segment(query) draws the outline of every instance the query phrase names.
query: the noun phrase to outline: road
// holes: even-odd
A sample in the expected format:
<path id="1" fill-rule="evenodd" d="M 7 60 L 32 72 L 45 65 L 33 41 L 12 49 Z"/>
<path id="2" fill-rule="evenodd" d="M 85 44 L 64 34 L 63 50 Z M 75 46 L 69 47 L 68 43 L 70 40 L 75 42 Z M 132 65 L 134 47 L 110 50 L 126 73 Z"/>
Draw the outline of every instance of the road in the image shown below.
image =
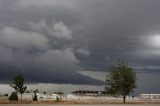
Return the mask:
<path id="1" fill-rule="evenodd" d="M 124 104 L 126 105 L 122 104 L 108 104 L 104 105 L 65 105 L 68 106 L 160 106 L 160 104 Z M 52 105 L 57 106 L 66 106 L 64 105 L 58 105 L 54 104 L 50 105 L 44 104 L 0 104 L 0 106 L 54 106 Z"/>

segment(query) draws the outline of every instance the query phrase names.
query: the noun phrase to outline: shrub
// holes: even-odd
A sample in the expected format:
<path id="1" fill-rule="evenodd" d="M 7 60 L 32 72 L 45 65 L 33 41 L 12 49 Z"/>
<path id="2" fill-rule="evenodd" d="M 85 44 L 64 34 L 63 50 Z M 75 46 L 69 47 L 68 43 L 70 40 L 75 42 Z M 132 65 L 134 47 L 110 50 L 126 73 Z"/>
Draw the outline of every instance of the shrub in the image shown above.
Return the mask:
<path id="1" fill-rule="evenodd" d="M 56 98 L 55 102 L 58 103 L 59 103 L 60 99 L 57 95 Z"/>
<path id="2" fill-rule="evenodd" d="M 12 101 L 18 101 L 18 99 L 17 92 L 12 92 L 10 96 L 9 95 L 9 100 Z"/>
<path id="3" fill-rule="evenodd" d="M 34 94 L 33 101 L 37 101 L 37 96 L 35 91 Z"/>

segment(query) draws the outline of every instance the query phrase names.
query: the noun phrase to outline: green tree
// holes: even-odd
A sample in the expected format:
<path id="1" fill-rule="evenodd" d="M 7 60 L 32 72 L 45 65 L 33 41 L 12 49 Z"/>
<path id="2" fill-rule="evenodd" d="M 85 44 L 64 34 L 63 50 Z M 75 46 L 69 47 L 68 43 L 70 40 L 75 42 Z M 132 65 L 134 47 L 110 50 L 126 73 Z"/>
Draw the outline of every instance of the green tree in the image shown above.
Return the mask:
<path id="1" fill-rule="evenodd" d="M 12 101 L 18 101 L 18 99 L 17 92 L 12 92 L 10 96 L 9 95 L 9 100 Z"/>
<path id="2" fill-rule="evenodd" d="M 108 72 L 106 82 L 106 86 L 105 88 L 107 93 L 111 95 L 116 96 L 120 95 L 123 96 L 123 103 L 125 103 L 126 95 L 127 95 L 134 90 L 135 87 L 136 89 L 136 83 L 135 85 L 136 79 L 136 74 L 128 64 L 121 60 L 119 60 L 118 63 L 118 65 L 112 66 L 110 69 L 109 74 Z"/>
<path id="3" fill-rule="evenodd" d="M 37 95 L 38 91 L 39 93 L 38 89 L 37 89 L 33 91 L 34 94 L 33 101 L 37 101 L 38 100 Z"/>
<path id="4" fill-rule="evenodd" d="M 47 94 L 47 92 L 45 91 L 43 91 L 43 94 Z"/>
<path id="5" fill-rule="evenodd" d="M 26 91 L 27 87 L 28 86 L 24 86 L 24 83 L 25 81 L 22 75 L 20 74 L 18 74 L 13 80 L 13 84 L 9 85 L 15 89 L 15 91 L 21 94 L 21 103 L 22 101 L 22 94 Z"/>

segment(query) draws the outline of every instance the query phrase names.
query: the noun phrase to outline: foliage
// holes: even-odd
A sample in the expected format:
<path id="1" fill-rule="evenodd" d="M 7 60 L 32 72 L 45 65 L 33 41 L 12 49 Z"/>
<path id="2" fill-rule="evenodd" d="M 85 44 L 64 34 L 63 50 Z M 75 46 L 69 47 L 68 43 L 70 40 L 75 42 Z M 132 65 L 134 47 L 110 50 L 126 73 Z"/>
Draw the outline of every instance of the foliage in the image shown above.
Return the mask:
<path id="1" fill-rule="evenodd" d="M 12 101 L 18 101 L 18 99 L 17 92 L 12 92 L 10 96 L 9 95 L 9 100 Z"/>
<path id="2" fill-rule="evenodd" d="M 43 94 L 47 94 L 47 92 L 45 91 L 43 91 Z"/>
<path id="3" fill-rule="evenodd" d="M 57 95 L 56 98 L 55 102 L 58 103 L 59 103 L 60 99 Z"/>
<path id="4" fill-rule="evenodd" d="M 38 89 L 37 89 L 33 91 L 34 93 L 33 101 L 37 101 L 38 100 L 37 95 Z"/>
<path id="5" fill-rule="evenodd" d="M 34 93 L 33 101 L 37 101 L 38 99 L 36 93 Z"/>
<path id="6" fill-rule="evenodd" d="M 24 83 L 25 81 L 22 75 L 20 74 L 18 74 L 13 80 L 13 84 L 11 85 L 10 86 L 14 88 L 16 92 L 20 93 L 21 95 L 21 102 L 22 100 L 22 94 L 26 91 L 27 87 L 28 86 L 24 86 Z"/>
<path id="7" fill-rule="evenodd" d="M 136 75 L 135 73 L 129 65 L 123 61 L 119 60 L 118 63 L 118 65 L 114 66 L 111 67 L 110 70 L 109 74 L 107 75 L 106 84 L 106 89 L 107 93 L 111 95 L 116 96 L 120 95 L 123 96 L 123 103 L 125 103 L 126 94 L 127 95 L 137 86 L 135 85 L 136 79 Z"/>

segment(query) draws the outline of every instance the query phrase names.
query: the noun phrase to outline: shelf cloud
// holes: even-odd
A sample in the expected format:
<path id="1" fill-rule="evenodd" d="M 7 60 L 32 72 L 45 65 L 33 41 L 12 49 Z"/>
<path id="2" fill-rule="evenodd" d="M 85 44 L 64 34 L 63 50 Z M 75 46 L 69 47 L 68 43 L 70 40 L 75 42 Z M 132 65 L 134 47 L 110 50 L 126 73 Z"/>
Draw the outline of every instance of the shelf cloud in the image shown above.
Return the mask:
<path id="1" fill-rule="evenodd" d="M 156 67 L 156 72 L 160 70 L 159 66 L 160 52 L 159 48 L 160 34 L 160 26 L 159 21 L 160 17 L 159 10 L 160 1 L 156 0 L 136 0 L 132 1 L 126 0 L 73 0 L 1 0 L 0 3 L 0 76 L 1 74 L 0 81 L 7 83 L 18 73 L 22 73 L 28 82 L 32 82 L 69 84 L 80 84 L 103 85 L 105 80 L 99 80 L 98 75 L 93 77 L 82 73 L 86 70 L 97 72 L 108 72 L 108 67 L 115 63 L 119 59 L 124 60 L 134 67 L 140 67 L 141 70 L 154 73 Z M 140 70 L 135 68 L 136 71 Z"/>

